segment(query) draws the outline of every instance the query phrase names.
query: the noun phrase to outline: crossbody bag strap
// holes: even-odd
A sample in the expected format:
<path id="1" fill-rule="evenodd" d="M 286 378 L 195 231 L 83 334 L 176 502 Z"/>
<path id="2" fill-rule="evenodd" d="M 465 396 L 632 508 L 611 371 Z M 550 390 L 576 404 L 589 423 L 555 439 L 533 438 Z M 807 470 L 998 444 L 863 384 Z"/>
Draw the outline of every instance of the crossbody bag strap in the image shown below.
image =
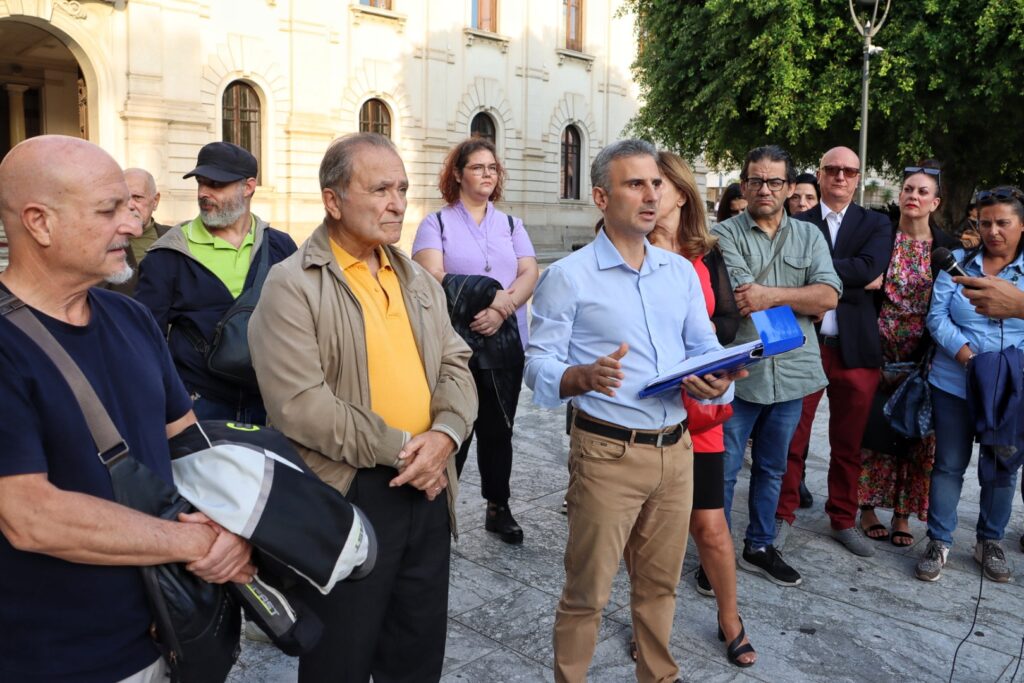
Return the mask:
<path id="1" fill-rule="evenodd" d="M 774 246 L 772 257 L 756 277 L 755 282 L 760 284 L 762 279 L 766 276 L 779 256 L 781 255 L 783 247 L 788 236 L 792 229 L 791 227 L 790 230 L 783 230 Z"/>
<path id="2" fill-rule="evenodd" d="M 109 469 L 119 460 L 128 455 L 129 449 L 100 400 L 91 384 L 74 360 L 46 328 L 31 312 L 24 303 L 13 294 L 5 293 L 0 298 L 0 314 L 6 317 L 39 346 L 59 370 L 70 387 L 84 416 L 97 448 L 100 461 Z"/>
<path id="3" fill-rule="evenodd" d="M 253 282 L 250 288 L 258 292 L 261 291 L 264 282 L 268 274 L 270 266 L 270 260 L 269 253 L 270 249 L 268 227 L 264 232 L 264 238 L 260 248 L 260 256 Z"/>

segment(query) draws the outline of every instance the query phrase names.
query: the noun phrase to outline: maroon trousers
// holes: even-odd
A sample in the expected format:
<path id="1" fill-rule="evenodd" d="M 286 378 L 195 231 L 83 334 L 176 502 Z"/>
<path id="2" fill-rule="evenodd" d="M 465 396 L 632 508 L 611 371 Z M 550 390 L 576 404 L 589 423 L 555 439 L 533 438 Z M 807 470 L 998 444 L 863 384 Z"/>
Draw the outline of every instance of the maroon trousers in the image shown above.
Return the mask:
<path id="1" fill-rule="evenodd" d="M 827 388 L 808 395 L 804 400 L 801 419 L 789 447 L 787 469 L 783 479 L 776 516 L 792 524 L 799 501 L 799 490 L 814 417 L 823 393 L 828 392 L 830 411 L 829 427 L 830 459 L 828 477 L 828 498 L 824 507 L 834 529 L 841 530 L 855 525 L 858 508 L 858 487 L 862 464 L 861 455 L 861 442 L 872 402 L 879 380 L 879 370 L 875 368 L 847 368 L 842 361 L 840 351 L 837 347 L 821 345 L 821 353 L 824 372 L 829 381 Z"/>

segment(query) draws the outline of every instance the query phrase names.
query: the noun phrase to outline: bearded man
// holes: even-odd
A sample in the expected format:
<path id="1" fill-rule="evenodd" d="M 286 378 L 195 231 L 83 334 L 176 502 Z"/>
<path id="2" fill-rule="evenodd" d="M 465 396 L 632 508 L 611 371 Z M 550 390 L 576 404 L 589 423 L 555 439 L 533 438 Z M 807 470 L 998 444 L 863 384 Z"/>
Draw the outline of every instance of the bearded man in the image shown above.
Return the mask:
<path id="1" fill-rule="evenodd" d="M 272 228 L 249 209 L 256 189 L 258 168 L 256 158 L 242 147 L 227 142 L 214 142 L 206 145 L 199 152 L 196 168 L 184 176 L 197 178 L 199 215 L 190 221 L 175 226 L 152 246 L 142 262 L 135 297 L 150 309 L 167 338 L 176 367 L 194 402 L 194 409 L 199 419 L 223 419 L 258 424 L 265 423 L 266 415 L 260 394 L 212 374 L 206 364 L 205 349 L 212 342 L 217 324 L 242 292 L 253 286 L 263 249 L 267 249 L 271 267 L 297 250 L 290 235 Z"/>

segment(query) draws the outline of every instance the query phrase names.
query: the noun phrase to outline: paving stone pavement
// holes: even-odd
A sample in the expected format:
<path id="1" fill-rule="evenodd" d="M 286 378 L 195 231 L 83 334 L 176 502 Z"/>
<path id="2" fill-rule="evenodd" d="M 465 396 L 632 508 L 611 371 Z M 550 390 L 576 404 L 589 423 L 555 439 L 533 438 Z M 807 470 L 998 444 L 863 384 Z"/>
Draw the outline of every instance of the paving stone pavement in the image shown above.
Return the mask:
<path id="1" fill-rule="evenodd" d="M 829 537 L 829 522 L 823 510 L 827 471 L 827 404 L 823 401 L 815 422 L 806 481 L 815 498 L 813 509 L 798 511 L 799 518 L 786 545 L 786 558 L 805 578 L 800 588 L 783 588 L 743 571 L 738 572 L 740 610 L 760 660 L 753 668 L 741 670 L 729 664 L 716 637 L 714 600 L 700 596 L 693 587 L 697 558 L 692 543 L 687 554 L 671 643 L 684 681 L 830 681 L 947 681 L 957 645 L 969 632 L 979 587 L 979 571 L 971 556 L 979 496 L 974 468 L 966 476 L 955 545 L 941 580 L 931 585 L 912 578 L 914 565 L 924 546 L 924 525 L 915 519 L 911 523 L 917 542 L 909 550 L 878 542 L 874 558 L 856 558 Z M 452 547 L 448 637 L 442 683 L 553 681 L 551 634 L 555 608 L 564 578 L 562 560 L 567 524 L 560 510 L 567 479 L 564 413 L 534 408 L 529 390 L 524 388 L 516 421 L 515 458 L 512 477 L 513 511 L 526 534 L 523 546 L 507 546 L 483 529 L 484 502 L 479 498 L 479 480 L 473 456 L 466 465 L 457 510 L 461 538 Z M 1009 584 L 984 583 L 977 623 L 957 659 L 952 681 L 1024 682 L 1024 671 L 1015 671 L 1024 641 L 1024 562 L 1017 541 L 1024 527 L 1019 499 L 1008 527 L 1005 548 L 1016 578 Z M 629 587 L 623 570 L 614 582 L 588 681 L 614 683 L 636 680 L 627 650 L 630 634 Z M 244 641 L 242 656 L 229 680 L 235 683 L 289 683 L 297 679 L 297 662 L 270 646 Z M 742 474 L 737 488 L 735 512 L 737 548 L 746 522 L 747 474 Z"/>

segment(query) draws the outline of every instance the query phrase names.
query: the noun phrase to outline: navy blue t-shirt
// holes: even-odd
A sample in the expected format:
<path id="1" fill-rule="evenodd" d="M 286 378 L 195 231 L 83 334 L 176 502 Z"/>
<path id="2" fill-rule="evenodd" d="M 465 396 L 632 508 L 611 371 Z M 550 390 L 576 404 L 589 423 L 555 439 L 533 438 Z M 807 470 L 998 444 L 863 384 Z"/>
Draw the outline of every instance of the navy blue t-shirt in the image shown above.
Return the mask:
<path id="1" fill-rule="evenodd" d="M 159 655 L 148 634 L 151 619 L 138 568 L 84 565 L 14 549 L 0 533 L 0 681 L 102 683 L 121 680 L 153 663 Z M 92 314 L 88 326 L 73 326 L 33 311 L 83 370 L 133 455 L 168 481 L 172 481 L 165 425 L 186 415 L 192 405 L 152 315 L 145 307 L 120 294 L 93 288 L 88 294 Z M 4 316 L 0 319 L 0 476 L 45 472 L 55 487 L 113 500 L 110 476 L 96 455 L 96 448 L 78 404 L 62 375 L 42 351 Z"/>

